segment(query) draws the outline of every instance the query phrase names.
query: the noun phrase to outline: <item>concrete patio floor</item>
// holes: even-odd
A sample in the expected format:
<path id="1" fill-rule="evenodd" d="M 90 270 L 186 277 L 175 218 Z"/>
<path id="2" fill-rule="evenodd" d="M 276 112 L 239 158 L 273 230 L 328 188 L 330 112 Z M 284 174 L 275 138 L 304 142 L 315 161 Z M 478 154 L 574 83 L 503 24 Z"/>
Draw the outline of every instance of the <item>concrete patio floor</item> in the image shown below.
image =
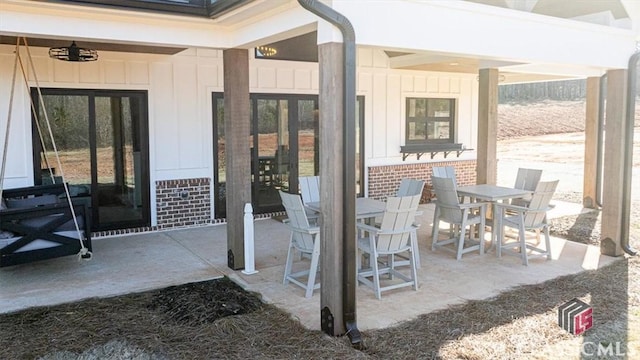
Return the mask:
<path id="1" fill-rule="evenodd" d="M 290 233 L 282 223 L 271 219 L 255 221 L 256 274 L 248 275 L 227 268 L 226 225 L 221 225 L 96 239 L 93 243 L 94 258 L 87 262 L 79 262 L 72 256 L 0 269 L 0 312 L 12 312 L 35 306 L 47 306 L 94 297 L 108 297 L 186 283 L 207 280 L 226 275 L 248 290 L 259 292 L 264 300 L 288 312 L 309 329 L 320 329 L 320 290 L 315 290 L 313 298 L 305 299 L 303 289 L 292 284 L 282 285 L 282 278 Z M 600 255 L 599 248 L 553 238 L 552 243 L 553 260 L 533 259 L 528 267 L 522 265 L 518 257 L 506 255 L 497 259 L 494 250 L 482 256 L 477 253 L 466 254 L 461 261 L 456 261 L 453 254 L 444 250 L 431 251 L 430 226 L 433 214 L 433 204 L 421 205 L 423 213 L 418 220 L 421 225 L 418 235 L 422 267 L 418 271 L 419 291 L 406 288 L 383 293 L 382 300 L 377 300 L 372 290 L 362 285 L 357 288 L 357 311 L 358 325 L 361 330 L 381 328 L 472 299 L 486 299 L 514 286 L 538 283 L 561 276 L 601 267 L 612 262 L 615 258 Z M 556 202 L 556 207 L 550 217 L 583 211 L 579 205 Z"/>

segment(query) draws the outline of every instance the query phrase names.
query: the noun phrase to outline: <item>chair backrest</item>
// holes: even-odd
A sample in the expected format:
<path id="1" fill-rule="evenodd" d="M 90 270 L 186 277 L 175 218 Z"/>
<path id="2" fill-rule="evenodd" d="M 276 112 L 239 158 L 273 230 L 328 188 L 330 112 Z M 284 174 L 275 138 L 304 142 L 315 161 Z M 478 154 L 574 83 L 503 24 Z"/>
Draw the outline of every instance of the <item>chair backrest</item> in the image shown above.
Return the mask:
<path id="1" fill-rule="evenodd" d="M 546 211 L 549 207 L 549 203 L 553 196 L 557 187 L 559 180 L 554 181 L 538 182 L 528 206 L 529 211 L 525 212 L 524 217 L 524 226 L 529 227 L 536 226 L 544 221 L 546 217 Z"/>
<path id="2" fill-rule="evenodd" d="M 413 195 L 415 196 L 393 197 L 388 197 L 385 210 L 380 225 L 380 229 L 384 231 L 397 232 L 393 234 L 382 234 L 378 236 L 376 247 L 379 253 L 392 252 L 406 248 L 409 243 L 410 237 L 421 195 Z"/>
<path id="3" fill-rule="evenodd" d="M 455 168 L 451 166 L 436 166 L 432 167 L 432 175 L 437 177 L 450 178 L 456 179 Z"/>
<path id="4" fill-rule="evenodd" d="M 407 178 L 403 178 L 398 188 L 396 195 L 398 197 L 410 196 L 421 195 L 425 184 L 424 180 L 411 179 Z"/>
<path id="5" fill-rule="evenodd" d="M 440 207 L 440 217 L 450 223 L 462 223 L 462 211 L 460 208 L 460 200 L 457 191 L 457 187 L 454 179 L 450 177 L 444 177 L 432 176 L 432 184 L 436 197 L 436 204 L 441 204 L 445 206 Z"/>
<path id="6" fill-rule="evenodd" d="M 308 252 L 313 251 L 314 245 L 314 236 L 307 231 L 311 228 L 300 195 L 286 193 L 280 190 L 279 191 L 288 219 L 287 225 L 292 229 L 292 239 L 294 246 L 302 251 Z"/>
<path id="7" fill-rule="evenodd" d="M 320 183 L 319 176 L 309 176 L 307 177 L 300 177 L 299 182 L 300 192 L 304 203 L 315 202 L 320 202 Z"/>
<path id="8" fill-rule="evenodd" d="M 535 169 L 519 168 L 518 170 L 514 188 L 519 189 L 534 191 L 541 178 L 542 174 L 542 170 Z"/>

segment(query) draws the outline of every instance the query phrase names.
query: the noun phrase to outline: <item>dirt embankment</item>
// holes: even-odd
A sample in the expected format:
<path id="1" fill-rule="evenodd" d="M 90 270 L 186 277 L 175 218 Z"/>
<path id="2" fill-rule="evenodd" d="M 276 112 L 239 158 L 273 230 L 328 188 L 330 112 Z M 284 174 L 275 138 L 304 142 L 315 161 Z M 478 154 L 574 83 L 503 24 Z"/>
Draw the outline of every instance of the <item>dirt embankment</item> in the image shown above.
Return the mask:
<path id="1" fill-rule="evenodd" d="M 500 104 L 498 107 L 498 117 L 499 121 L 498 134 L 498 140 L 502 140 L 516 137 L 563 133 L 578 132 L 584 131 L 586 112 L 586 106 L 585 101 L 544 101 L 533 103 L 520 103 Z M 635 125 L 640 127 L 640 106 L 636 106 L 635 117 Z"/>

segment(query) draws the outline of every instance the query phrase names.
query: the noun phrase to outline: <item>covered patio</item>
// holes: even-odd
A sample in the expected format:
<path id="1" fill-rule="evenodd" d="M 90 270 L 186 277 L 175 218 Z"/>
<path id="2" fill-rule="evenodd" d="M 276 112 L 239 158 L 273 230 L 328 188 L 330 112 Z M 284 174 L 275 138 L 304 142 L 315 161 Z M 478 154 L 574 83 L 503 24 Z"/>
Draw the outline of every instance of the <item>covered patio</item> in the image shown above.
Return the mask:
<path id="1" fill-rule="evenodd" d="M 108 297 L 228 276 L 248 290 L 260 293 L 263 300 L 288 312 L 306 327 L 315 330 L 320 328 L 320 291 L 316 290 L 312 298 L 306 299 L 302 289 L 291 284 L 283 286 L 282 279 L 290 230 L 279 221 L 267 219 L 255 221 L 256 274 L 248 275 L 232 270 L 227 266 L 226 247 L 227 225 L 220 225 L 97 239 L 94 243 L 95 258 L 91 261 L 78 263 L 72 256 L 0 269 L 0 311 L 8 313 L 35 306 L 47 306 L 95 297 Z M 417 292 L 407 288 L 384 293 L 381 301 L 377 300 L 373 291 L 365 286 L 358 286 L 356 293 L 360 329 L 379 329 L 469 300 L 488 299 L 514 286 L 538 283 L 561 276 L 602 267 L 617 259 L 601 254 L 599 248 L 552 237 L 553 260 L 534 259 L 529 266 L 523 266 L 519 258 L 512 256 L 495 257 L 495 250 L 482 256 L 476 253 L 466 254 L 461 261 L 456 261 L 452 253 L 440 250 L 431 251 L 430 225 L 432 221 L 434 205 L 423 204 L 418 221 L 421 225 L 418 236 L 422 267 L 418 270 L 419 288 Z M 578 213 L 584 209 L 578 204 L 555 202 L 557 206 L 549 215 L 553 217 Z M 123 240 L 127 241 L 128 247 L 120 246 Z"/>

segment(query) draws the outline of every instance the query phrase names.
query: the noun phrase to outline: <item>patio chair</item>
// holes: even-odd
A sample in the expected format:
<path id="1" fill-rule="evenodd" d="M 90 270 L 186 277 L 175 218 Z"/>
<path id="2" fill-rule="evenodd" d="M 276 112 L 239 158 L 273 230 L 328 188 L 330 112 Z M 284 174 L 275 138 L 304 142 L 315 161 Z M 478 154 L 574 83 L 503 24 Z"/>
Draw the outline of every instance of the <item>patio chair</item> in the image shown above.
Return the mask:
<path id="1" fill-rule="evenodd" d="M 424 180 L 411 179 L 407 178 L 403 178 L 397 190 L 396 195 L 398 197 L 421 195 L 425 184 Z"/>
<path id="2" fill-rule="evenodd" d="M 497 203 L 496 206 L 498 214 L 498 228 L 497 256 L 500 257 L 503 251 L 517 255 L 521 257 L 524 265 L 528 265 L 528 250 L 535 253 L 534 255 L 544 256 L 548 259 L 551 259 L 551 253 L 549 233 L 549 225 L 547 221 L 547 212 L 550 208 L 549 203 L 555 192 L 559 180 L 546 182 L 539 182 L 527 207 Z M 517 241 L 507 241 L 505 234 L 504 227 L 510 227 L 518 230 Z M 536 235 L 536 244 L 533 245 L 526 242 L 526 231 L 534 231 Z M 544 231 L 545 239 L 545 249 L 537 247 L 540 242 L 540 231 Z"/>
<path id="3" fill-rule="evenodd" d="M 541 178 L 542 174 L 542 170 L 534 169 L 523 168 L 519 168 L 517 174 L 515 183 L 513 188 L 534 191 Z M 527 206 L 530 200 L 531 199 L 525 198 L 521 198 L 519 199 L 512 199 L 511 202 L 512 205 L 521 206 Z"/>
<path id="4" fill-rule="evenodd" d="M 455 172 L 455 168 L 451 166 L 433 166 L 432 168 L 432 172 L 433 176 L 447 178 L 453 178 L 456 183 L 456 187 L 457 185 L 456 175 Z"/>
<path id="5" fill-rule="evenodd" d="M 283 283 L 285 285 L 291 282 L 305 289 L 305 297 L 311 297 L 314 289 L 320 289 L 320 283 L 316 283 L 316 277 L 318 272 L 318 268 L 320 251 L 319 227 L 310 225 L 308 218 L 299 195 L 286 193 L 282 191 L 279 191 L 288 219 L 285 223 L 291 231 L 290 240 L 284 274 Z M 302 255 L 310 255 L 310 264 L 308 269 L 292 273 L 294 254 L 296 250 Z M 306 262 L 307 260 L 302 256 L 301 259 Z"/>
<path id="6" fill-rule="evenodd" d="M 358 238 L 358 250 L 369 255 L 370 268 L 362 269 L 361 258 L 358 255 L 358 281 L 372 288 L 376 294 L 377 299 L 381 299 L 381 292 L 408 286 L 412 286 L 416 292 L 418 287 L 414 241 L 416 226 L 413 225 L 420 199 L 420 195 L 403 197 L 391 197 L 387 198 L 386 208 L 379 226 L 373 226 L 358 222 L 357 226 L 363 235 Z M 395 255 L 409 252 L 409 275 L 396 269 L 402 264 L 394 259 Z M 392 283 L 385 286 L 381 285 L 380 276 L 384 274 L 388 274 Z M 381 262 L 378 257 L 386 257 Z M 399 279 L 393 281 L 394 277 Z"/>
<path id="7" fill-rule="evenodd" d="M 300 177 L 299 182 L 300 192 L 304 203 L 315 202 L 320 202 L 320 181 L 319 176 L 308 176 L 306 177 Z"/>
<path id="8" fill-rule="evenodd" d="M 487 203 L 483 202 L 478 202 L 462 203 L 459 198 L 457 192 L 457 188 L 454 179 L 432 176 L 432 182 L 436 195 L 435 208 L 432 232 L 432 251 L 439 247 L 450 248 L 445 245 L 454 244 L 456 248 L 456 256 L 457 260 L 461 259 L 463 254 L 474 251 L 479 250 L 480 254 L 484 254 L 484 234 Z M 439 239 L 439 227 L 441 221 L 454 225 L 458 228 L 456 232 L 449 232 L 449 238 L 442 240 Z M 472 225 L 478 225 L 478 238 L 473 238 Z M 465 240 L 473 244 L 466 247 L 465 248 Z"/>

